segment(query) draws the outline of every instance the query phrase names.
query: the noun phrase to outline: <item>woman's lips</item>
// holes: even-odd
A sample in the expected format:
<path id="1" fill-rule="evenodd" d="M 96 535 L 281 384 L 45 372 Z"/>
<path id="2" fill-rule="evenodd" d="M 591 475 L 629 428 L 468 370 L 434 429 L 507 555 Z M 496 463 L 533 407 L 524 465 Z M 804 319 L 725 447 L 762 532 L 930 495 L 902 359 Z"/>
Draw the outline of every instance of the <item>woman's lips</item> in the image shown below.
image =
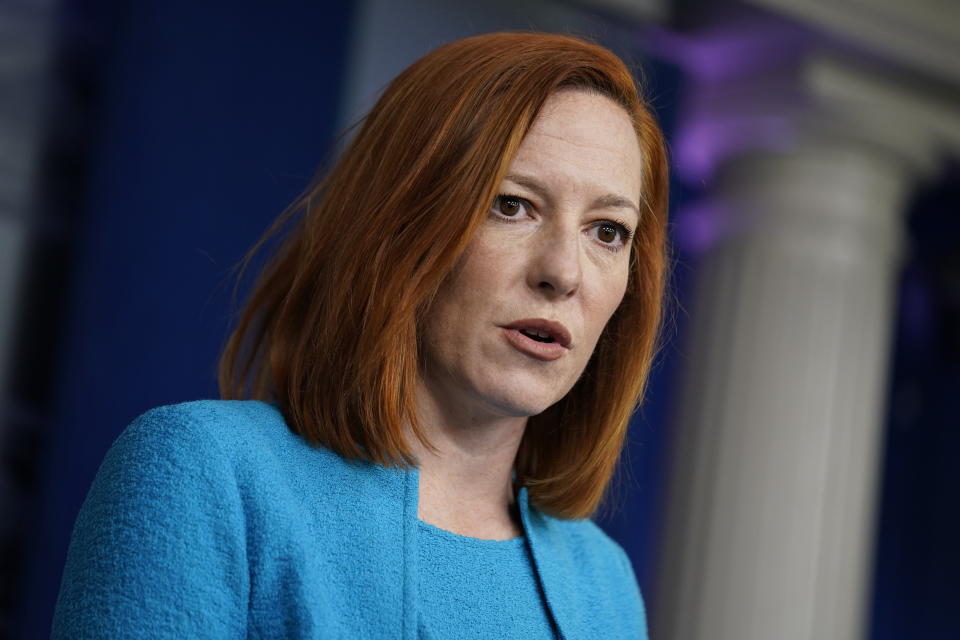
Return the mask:
<path id="1" fill-rule="evenodd" d="M 522 352 L 535 358 L 546 361 L 556 360 L 569 350 L 571 339 L 570 334 L 562 324 L 538 318 L 519 321 L 503 327 L 504 334 L 509 343 Z M 551 341 L 543 342 L 535 339 L 528 333 L 537 334 L 546 334 Z"/>

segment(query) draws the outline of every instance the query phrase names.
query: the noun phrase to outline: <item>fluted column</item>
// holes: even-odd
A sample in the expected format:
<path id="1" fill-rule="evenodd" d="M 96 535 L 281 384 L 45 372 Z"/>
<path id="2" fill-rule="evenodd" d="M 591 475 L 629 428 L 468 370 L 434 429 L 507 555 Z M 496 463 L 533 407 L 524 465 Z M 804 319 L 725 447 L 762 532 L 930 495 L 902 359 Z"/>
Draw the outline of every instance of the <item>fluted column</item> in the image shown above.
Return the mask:
<path id="1" fill-rule="evenodd" d="M 653 45 L 685 70 L 689 78 L 674 147 L 678 175 L 690 185 L 703 186 L 703 201 L 678 216 L 679 235 L 699 254 L 697 287 L 688 306 L 693 326 L 684 345 L 686 368 L 675 432 L 656 590 L 651 607 L 651 635 L 661 640 L 859 640 L 865 637 L 884 423 L 886 382 L 907 200 L 918 182 L 936 173 L 944 155 L 960 153 L 960 106 L 948 82 L 920 82 L 908 71 L 913 59 L 883 48 L 903 65 L 900 72 L 849 50 L 843 51 L 811 32 L 769 17 L 738 21 L 697 34 L 658 34 Z M 902 11 L 889 2 L 871 9 L 843 0 L 836 4 L 855 25 L 862 10 L 874 17 Z M 938 22 L 925 18 L 911 37 L 923 39 Z M 759 4 L 786 5 L 778 0 L 750 0 Z"/>
<path id="2" fill-rule="evenodd" d="M 909 181 L 899 163 L 861 148 L 813 145 L 789 155 L 759 152 L 740 156 L 726 165 L 716 180 L 715 215 L 723 217 L 725 233 L 704 256 L 691 314 L 694 321 L 669 508 L 655 631 L 661 639 L 777 640 L 861 637 L 871 548 L 874 495 L 881 436 L 881 415 L 903 204 Z"/>

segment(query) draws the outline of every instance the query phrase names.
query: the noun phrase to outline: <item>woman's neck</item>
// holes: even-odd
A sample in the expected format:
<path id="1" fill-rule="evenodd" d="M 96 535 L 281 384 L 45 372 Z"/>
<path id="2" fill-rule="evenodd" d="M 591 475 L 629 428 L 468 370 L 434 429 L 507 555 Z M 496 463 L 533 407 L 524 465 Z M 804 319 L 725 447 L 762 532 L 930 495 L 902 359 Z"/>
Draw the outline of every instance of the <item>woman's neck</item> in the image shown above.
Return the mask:
<path id="1" fill-rule="evenodd" d="M 430 450 L 410 434 L 409 444 L 418 461 L 419 473 L 419 518 L 427 523 L 458 534 L 477 538 L 501 540 L 520 536 L 522 532 L 513 491 L 512 475 L 515 458 L 527 421 L 527 417 L 503 417 L 468 415 L 460 408 L 446 406 L 421 386 L 418 396 L 418 418 L 422 432 L 436 451 Z"/>

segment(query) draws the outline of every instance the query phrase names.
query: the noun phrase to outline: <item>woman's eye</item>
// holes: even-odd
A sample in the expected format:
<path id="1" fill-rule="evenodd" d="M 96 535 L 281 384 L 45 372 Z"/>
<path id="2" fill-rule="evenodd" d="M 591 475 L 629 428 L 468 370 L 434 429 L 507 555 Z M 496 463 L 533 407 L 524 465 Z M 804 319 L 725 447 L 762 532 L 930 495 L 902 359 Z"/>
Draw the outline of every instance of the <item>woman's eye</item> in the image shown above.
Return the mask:
<path id="1" fill-rule="evenodd" d="M 602 243 L 608 245 L 612 248 L 619 248 L 627 244 L 631 237 L 630 231 L 622 224 L 609 221 L 603 221 L 594 226 L 596 238 Z"/>
<path id="2" fill-rule="evenodd" d="M 525 203 L 523 199 L 518 197 L 505 195 L 501 195 L 496 198 L 494 206 L 495 210 L 507 217 L 513 217 L 520 213 L 524 209 Z"/>
<path id="3" fill-rule="evenodd" d="M 612 243 L 617 240 L 618 230 L 614 225 L 605 223 L 598 226 L 598 238 L 605 243 Z"/>

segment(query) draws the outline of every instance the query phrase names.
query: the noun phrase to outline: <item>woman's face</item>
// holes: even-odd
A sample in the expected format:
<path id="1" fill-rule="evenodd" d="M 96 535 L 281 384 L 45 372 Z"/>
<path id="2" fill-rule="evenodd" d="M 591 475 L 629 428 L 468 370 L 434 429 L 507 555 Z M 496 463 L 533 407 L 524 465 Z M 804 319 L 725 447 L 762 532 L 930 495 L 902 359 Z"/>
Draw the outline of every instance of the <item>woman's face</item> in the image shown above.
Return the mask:
<path id="1" fill-rule="evenodd" d="M 628 280 L 632 235 L 638 223 L 641 194 L 641 152 L 627 112 L 607 97 L 577 90 L 561 90 L 550 97 L 522 143 L 486 219 L 433 304 L 423 330 L 424 366 L 422 382 L 437 401 L 476 416 L 534 416 L 564 397 L 581 375 L 604 327 L 622 299 Z"/>

